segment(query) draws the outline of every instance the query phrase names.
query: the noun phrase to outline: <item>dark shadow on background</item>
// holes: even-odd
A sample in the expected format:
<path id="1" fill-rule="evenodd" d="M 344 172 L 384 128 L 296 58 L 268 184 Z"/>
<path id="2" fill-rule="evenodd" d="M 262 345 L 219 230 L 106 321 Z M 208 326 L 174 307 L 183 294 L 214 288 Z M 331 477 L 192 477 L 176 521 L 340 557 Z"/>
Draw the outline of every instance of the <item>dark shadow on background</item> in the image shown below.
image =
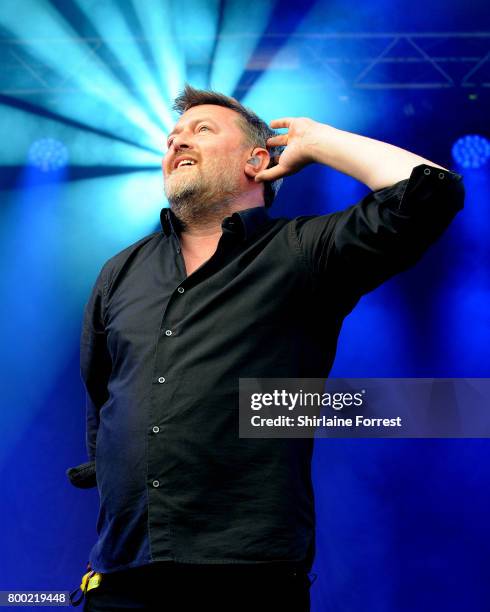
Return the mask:
<path id="1" fill-rule="evenodd" d="M 247 91 L 253 87 L 256 82 L 268 68 L 274 58 L 288 40 L 290 35 L 295 31 L 298 25 L 310 10 L 317 2 L 317 0 L 305 0 L 293 7 L 289 7 L 285 14 L 283 2 L 276 3 L 268 22 L 251 55 L 249 61 L 259 57 L 262 70 L 253 71 L 245 69 L 232 94 L 234 98 L 241 99 Z M 276 32 L 279 24 L 280 32 Z M 269 37 L 273 34 L 277 35 L 272 38 Z"/>
<path id="2" fill-rule="evenodd" d="M 222 32 L 223 28 L 225 8 L 226 0 L 220 0 L 217 9 L 217 21 L 216 34 L 213 41 L 213 44 L 209 60 L 206 71 L 206 87 L 210 88 L 212 72 L 214 66 L 218 44 L 219 38 Z"/>
<path id="3" fill-rule="evenodd" d="M 14 108 L 49 119 L 57 121 L 62 124 L 104 137 L 109 138 L 115 141 L 121 142 L 158 155 L 162 155 L 160 151 L 114 134 L 112 132 L 95 128 L 83 122 L 68 118 L 58 113 L 47 110 L 38 105 L 4 94 L 0 94 L 0 105 L 8 106 Z"/>
<path id="4" fill-rule="evenodd" d="M 135 99 L 147 112 L 159 127 L 163 128 L 162 118 L 157 115 L 149 104 L 146 98 L 140 92 L 139 84 L 134 82 L 127 69 L 121 66 L 121 62 L 105 44 L 102 44 L 97 50 L 97 56 L 105 65 L 112 74 L 126 89 L 129 95 Z M 82 38 L 92 38 L 99 39 L 104 42 L 104 38 L 92 22 L 73 0 L 50 0 L 51 4 L 57 9 L 60 14 Z M 126 4 L 123 9 L 126 10 L 127 6 Z"/>
<path id="5" fill-rule="evenodd" d="M 162 80 L 159 68 L 155 60 L 155 55 L 152 46 L 147 40 L 145 31 L 134 8 L 132 3 L 129 3 L 124 0 L 118 0 L 118 4 L 123 18 L 127 27 L 132 33 L 135 38 L 133 42 L 139 49 L 146 64 L 148 70 L 155 80 L 159 90 L 165 98 L 167 103 L 171 105 L 170 93 L 167 84 Z"/>
<path id="6" fill-rule="evenodd" d="M 120 175 L 120 176 L 143 171 L 154 172 L 159 170 L 159 166 L 107 166 L 100 165 L 96 166 L 68 166 L 66 174 L 63 180 L 64 183 L 93 178 L 100 178 Z M 26 166 L 24 165 L 17 165 L 15 166 L 0 166 L 0 185 L 2 190 L 13 190 L 23 186 L 20 181 Z M 59 182 L 58 174 L 49 172 L 43 173 L 40 171 L 37 176 L 37 184 L 46 184 Z"/>

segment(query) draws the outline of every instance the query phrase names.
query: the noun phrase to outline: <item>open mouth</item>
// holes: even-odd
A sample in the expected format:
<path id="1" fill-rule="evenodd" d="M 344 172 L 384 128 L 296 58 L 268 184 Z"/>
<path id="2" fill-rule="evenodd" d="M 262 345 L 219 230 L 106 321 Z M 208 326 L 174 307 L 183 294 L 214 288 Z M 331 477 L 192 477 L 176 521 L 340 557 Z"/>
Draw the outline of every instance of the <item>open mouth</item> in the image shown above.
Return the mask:
<path id="1" fill-rule="evenodd" d="M 196 161 L 194 159 L 188 158 L 180 158 L 175 161 L 173 168 L 174 171 L 183 168 L 190 167 L 196 165 Z"/>

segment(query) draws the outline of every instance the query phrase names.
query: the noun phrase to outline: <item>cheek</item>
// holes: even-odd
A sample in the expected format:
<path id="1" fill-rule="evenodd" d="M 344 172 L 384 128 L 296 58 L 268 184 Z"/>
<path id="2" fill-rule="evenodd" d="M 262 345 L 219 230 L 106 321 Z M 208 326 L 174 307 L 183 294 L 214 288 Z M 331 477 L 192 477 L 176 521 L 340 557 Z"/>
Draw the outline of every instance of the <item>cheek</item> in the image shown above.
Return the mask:
<path id="1" fill-rule="evenodd" d="M 215 171 L 220 171 L 226 173 L 233 172 L 237 165 L 236 156 L 236 151 L 225 152 L 222 150 L 218 151 L 213 151 L 207 156 L 203 167 L 208 169 L 212 169 Z"/>

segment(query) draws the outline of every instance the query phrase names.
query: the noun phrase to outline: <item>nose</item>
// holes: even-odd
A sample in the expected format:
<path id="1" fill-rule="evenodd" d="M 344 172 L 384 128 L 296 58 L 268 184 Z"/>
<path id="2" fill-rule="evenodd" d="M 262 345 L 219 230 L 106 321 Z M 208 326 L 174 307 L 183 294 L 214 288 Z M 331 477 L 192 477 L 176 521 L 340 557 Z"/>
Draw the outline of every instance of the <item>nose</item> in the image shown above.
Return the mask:
<path id="1" fill-rule="evenodd" d="M 191 147 L 189 136 L 183 131 L 173 136 L 171 148 L 173 148 L 176 150 L 182 149 L 186 149 Z"/>
<path id="2" fill-rule="evenodd" d="M 185 150 L 191 148 L 190 140 L 188 136 L 185 132 L 181 132 L 173 135 L 171 144 L 168 148 L 163 158 L 162 163 L 163 168 L 168 167 L 168 173 L 171 170 L 172 160 L 177 153 L 181 150 Z"/>

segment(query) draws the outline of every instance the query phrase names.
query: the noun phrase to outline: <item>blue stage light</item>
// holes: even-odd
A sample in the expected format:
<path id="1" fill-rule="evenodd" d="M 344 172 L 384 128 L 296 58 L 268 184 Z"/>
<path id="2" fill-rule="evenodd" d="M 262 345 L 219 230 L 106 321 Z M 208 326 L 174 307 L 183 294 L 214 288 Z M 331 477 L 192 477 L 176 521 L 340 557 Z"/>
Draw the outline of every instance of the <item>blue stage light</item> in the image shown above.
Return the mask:
<path id="1" fill-rule="evenodd" d="M 66 166 L 68 162 L 68 151 L 65 145 L 59 141 L 53 138 L 44 138 L 34 142 L 29 149 L 28 156 L 28 160 L 31 165 L 36 167 L 45 172 L 49 172 L 58 170 Z"/>
<path id="2" fill-rule="evenodd" d="M 452 147 L 452 155 L 455 161 L 463 168 L 479 168 L 483 166 L 490 157 L 490 143 L 488 139 L 479 135 L 468 135 L 458 139 Z"/>

